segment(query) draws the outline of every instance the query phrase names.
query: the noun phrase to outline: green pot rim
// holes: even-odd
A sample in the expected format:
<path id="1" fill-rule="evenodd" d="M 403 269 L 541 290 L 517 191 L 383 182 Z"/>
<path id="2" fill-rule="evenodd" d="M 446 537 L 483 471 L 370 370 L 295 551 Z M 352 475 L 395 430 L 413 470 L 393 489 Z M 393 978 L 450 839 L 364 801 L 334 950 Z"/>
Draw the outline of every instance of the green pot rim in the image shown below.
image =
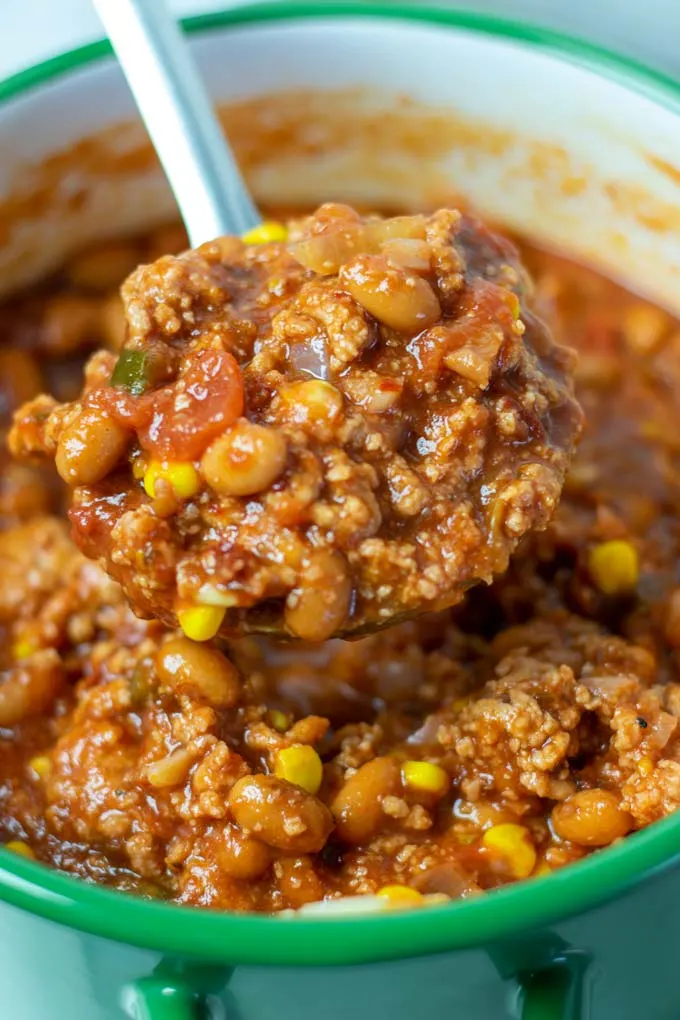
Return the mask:
<path id="1" fill-rule="evenodd" d="M 491 943 L 593 908 L 631 890 L 636 884 L 677 864 L 680 857 L 680 813 L 631 836 L 614 847 L 549 876 L 506 887 L 472 900 L 426 910 L 342 919 L 262 916 L 209 911 L 152 902 L 87 884 L 0 849 L 0 899 L 52 921 L 99 936 L 149 949 L 230 964 L 302 966 L 350 965 L 424 955 Z M 336 17 L 373 18 L 416 22 L 488 35 L 537 48 L 560 60 L 577 63 L 680 114 L 680 83 L 631 59 L 553 31 L 480 13 L 421 7 L 354 2 L 262 3 L 185 19 L 186 31 L 196 33 L 264 22 Z M 101 40 L 48 60 L 0 82 L 1 103 L 112 55 L 109 43 Z"/>

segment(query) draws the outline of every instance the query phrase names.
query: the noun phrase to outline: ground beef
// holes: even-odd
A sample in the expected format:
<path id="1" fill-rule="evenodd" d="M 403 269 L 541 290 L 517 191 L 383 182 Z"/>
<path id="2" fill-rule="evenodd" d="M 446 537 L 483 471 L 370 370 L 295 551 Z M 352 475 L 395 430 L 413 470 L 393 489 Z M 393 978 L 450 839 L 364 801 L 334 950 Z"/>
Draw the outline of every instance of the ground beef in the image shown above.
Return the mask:
<path id="1" fill-rule="evenodd" d="M 460 601 L 466 589 L 505 570 L 509 555 L 528 530 L 544 527 L 555 510 L 580 426 L 580 414 L 571 392 L 572 355 L 554 342 L 526 303 L 527 281 L 515 249 L 468 215 L 444 209 L 428 217 L 362 218 L 346 206 L 326 205 L 307 220 L 293 221 L 281 241 L 250 245 L 231 237 L 137 269 L 122 287 L 128 336 L 119 360 L 102 351 L 89 362 L 83 398 L 69 404 L 31 402 L 18 414 L 12 438 L 13 453 L 26 457 L 47 451 L 75 493 L 71 516 L 76 542 L 86 554 L 102 561 L 141 615 L 180 625 L 192 637 L 247 631 L 286 632 L 312 641 L 386 625 L 395 619 Z"/>

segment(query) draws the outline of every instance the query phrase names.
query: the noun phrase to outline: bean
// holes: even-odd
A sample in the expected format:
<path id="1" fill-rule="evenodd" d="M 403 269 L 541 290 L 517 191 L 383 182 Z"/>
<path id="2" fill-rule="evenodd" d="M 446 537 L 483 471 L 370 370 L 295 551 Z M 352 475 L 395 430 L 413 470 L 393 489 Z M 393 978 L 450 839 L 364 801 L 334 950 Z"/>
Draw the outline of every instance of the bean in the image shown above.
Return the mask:
<path id="1" fill-rule="evenodd" d="M 201 470 L 208 484 L 219 494 L 234 496 L 245 496 L 267 490 L 284 470 L 287 454 L 287 446 L 285 438 L 281 432 L 241 419 L 226 433 L 214 441 L 204 454 L 201 463 Z"/>
<path id="2" fill-rule="evenodd" d="M 50 300 L 42 319 L 41 345 L 52 354 L 70 354 L 87 345 L 91 345 L 97 339 L 99 332 L 100 303 L 97 299 L 67 294 L 58 294 Z"/>
<path id="3" fill-rule="evenodd" d="M 22 520 L 48 513 L 50 509 L 51 497 L 48 481 L 39 471 L 33 468 L 10 462 L 4 470 L 0 486 L 0 517 L 15 517 Z"/>
<path id="4" fill-rule="evenodd" d="M 311 553 L 300 573 L 297 586 L 287 597 L 284 612 L 286 626 L 295 636 L 314 642 L 326 640 L 342 626 L 348 615 L 352 592 L 352 586 L 346 561 L 340 552 L 327 549 L 318 549 Z"/>
<path id="5" fill-rule="evenodd" d="M 376 758 L 362 766 L 346 780 L 334 798 L 331 806 L 336 822 L 337 833 L 340 839 L 351 844 L 362 844 L 371 839 L 381 828 L 385 818 L 382 808 L 382 802 L 385 796 L 398 794 L 401 789 L 401 777 L 400 766 L 397 759 L 387 756 Z"/>
<path id="6" fill-rule="evenodd" d="M 90 485 L 100 481 L 108 475 L 124 455 L 130 440 L 129 433 L 99 408 L 83 408 L 74 420 L 64 428 L 59 438 L 55 460 L 57 469 L 62 479 L 71 486 Z"/>
<path id="7" fill-rule="evenodd" d="M 255 775 L 239 779 L 230 792 L 229 805 L 232 815 L 239 826 L 269 846 L 291 853 L 301 854 L 318 852 L 324 846 L 333 826 L 332 814 L 319 799 L 286 781 L 271 775 Z"/>
<path id="8" fill-rule="evenodd" d="M 281 392 L 281 399 L 288 412 L 295 422 L 300 424 L 321 422 L 329 423 L 337 419 L 343 408 L 343 397 L 339 390 L 331 384 L 322 380 L 307 380 L 285 387 Z"/>
<path id="9" fill-rule="evenodd" d="M 556 805 L 552 812 L 552 825 L 559 838 L 585 846 L 605 846 L 628 833 L 632 827 L 633 823 L 631 816 L 621 808 L 618 797 L 612 792 L 598 788 L 576 792 L 563 802 Z"/>
<path id="10" fill-rule="evenodd" d="M 357 303 L 366 309 L 377 320 L 398 331 L 408 333 L 418 332 L 434 324 L 441 316 L 441 309 L 437 296 L 428 282 L 412 272 L 390 263 L 383 255 L 360 255 L 342 267 L 339 275 L 341 282 Z"/>
<path id="11" fill-rule="evenodd" d="M 75 286 L 101 293 L 120 285 L 124 279 L 141 261 L 137 248 L 129 243 L 113 241 L 106 244 L 82 253 L 72 260 L 67 270 L 69 279 Z"/>
<path id="12" fill-rule="evenodd" d="M 43 386 L 42 377 L 38 366 L 34 358 L 27 352 L 17 349 L 0 350 L 0 416 L 8 416 L 21 405 L 40 393 Z"/>
<path id="13" fill-rule="evenodd" d="M 184 783 L 195 760 L 195 756 L 185 748 L 179 748 L 162 759 L 148 765 L 144 771 L 148 780 L 154 787 L 160 788 L 176 786 Z"/>
<path id="14" fill-rule="evenodd" d="M 64 681 L 63 671 L 58 653 L 52 649 L 37 651 L 26 664 L 18 666 L 0 675 L 0 726 L 13 726 L 28 717 L 38 715 L 48 710 L 61 689 Z"/>
<path id="15" fill-rule="evenodd" d="M 121 349 L 125 343 L 127 328 L 124 308 L 120 295 L 116 292 L 107 297 L 100 305 L 100 329 L 107 346 L 112 350 L 117 351 Z"/>
<path id="16" fill-rule="evenodd" d="M 250 881 L 259 878 L 270 867 L 272 860 L 271 850 L 263 842 L 246 834 L 233 824 L 228 824 L 225 829 L 224 840 L 220 845 L 218 852 L 219 863 L 227 875 L 238 880 Z"/>
<path id="17" fill-rule="evenodd" d="M 190 693 L 199 694 L 215 707 L 225 709 L 234 707 L 240 699 L 241 683 L 237 670 L 223 654 L 213 647 L 192 641 L 184 636 L 168 640 L 158 651 L 156 657 L 156 671 L 162 683 L 176 693 Z"/>

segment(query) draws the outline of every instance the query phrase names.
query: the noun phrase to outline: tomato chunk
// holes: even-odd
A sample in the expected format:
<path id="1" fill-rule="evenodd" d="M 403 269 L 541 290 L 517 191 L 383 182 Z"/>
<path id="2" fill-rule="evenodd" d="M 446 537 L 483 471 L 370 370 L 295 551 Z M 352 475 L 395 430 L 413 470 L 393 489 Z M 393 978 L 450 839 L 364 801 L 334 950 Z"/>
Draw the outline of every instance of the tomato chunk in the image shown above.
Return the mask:
<path id="1" fill-rule="evenodd" d="M 142 448 L 157 456 L 190 461 L 200 456 L 211 441 L 237 420 L 244 408 L 244 388 L 241 370 L 232 355 L 221 350 L 205 349 L 199 351 L 190 359 L 182 376 L 174 383 L 142 398 L 148 405 L 150 420 L 140 427 L 139 438 Z"/>

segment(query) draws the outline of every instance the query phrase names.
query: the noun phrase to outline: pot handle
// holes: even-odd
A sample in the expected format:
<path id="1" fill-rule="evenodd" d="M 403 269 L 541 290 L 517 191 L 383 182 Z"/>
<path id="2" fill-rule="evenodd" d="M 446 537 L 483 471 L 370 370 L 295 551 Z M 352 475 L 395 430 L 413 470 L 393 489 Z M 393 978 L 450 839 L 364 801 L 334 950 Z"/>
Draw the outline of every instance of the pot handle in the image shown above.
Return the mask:
<path id="1" fill-rule="evenodd" d="M 124 1013 L 132 1020 L 199 1020 L 200 1001 L 196 991 L 191 985 L 179 978 L 170 978 L 154 975 L 137 980 L 126 986 L 122 1002 Z"/>
<path id="2" fill-rule="evenodd" d="M 583 979 L 585 970 L 581 958 L 571 959 L 566 956 L 550 965 L 535 972 L 518 975 L 519 992 L 517 1016 L 521 1020 L 587 1020 L 588 1011 L 584 999 L 585 984 Z"/>

